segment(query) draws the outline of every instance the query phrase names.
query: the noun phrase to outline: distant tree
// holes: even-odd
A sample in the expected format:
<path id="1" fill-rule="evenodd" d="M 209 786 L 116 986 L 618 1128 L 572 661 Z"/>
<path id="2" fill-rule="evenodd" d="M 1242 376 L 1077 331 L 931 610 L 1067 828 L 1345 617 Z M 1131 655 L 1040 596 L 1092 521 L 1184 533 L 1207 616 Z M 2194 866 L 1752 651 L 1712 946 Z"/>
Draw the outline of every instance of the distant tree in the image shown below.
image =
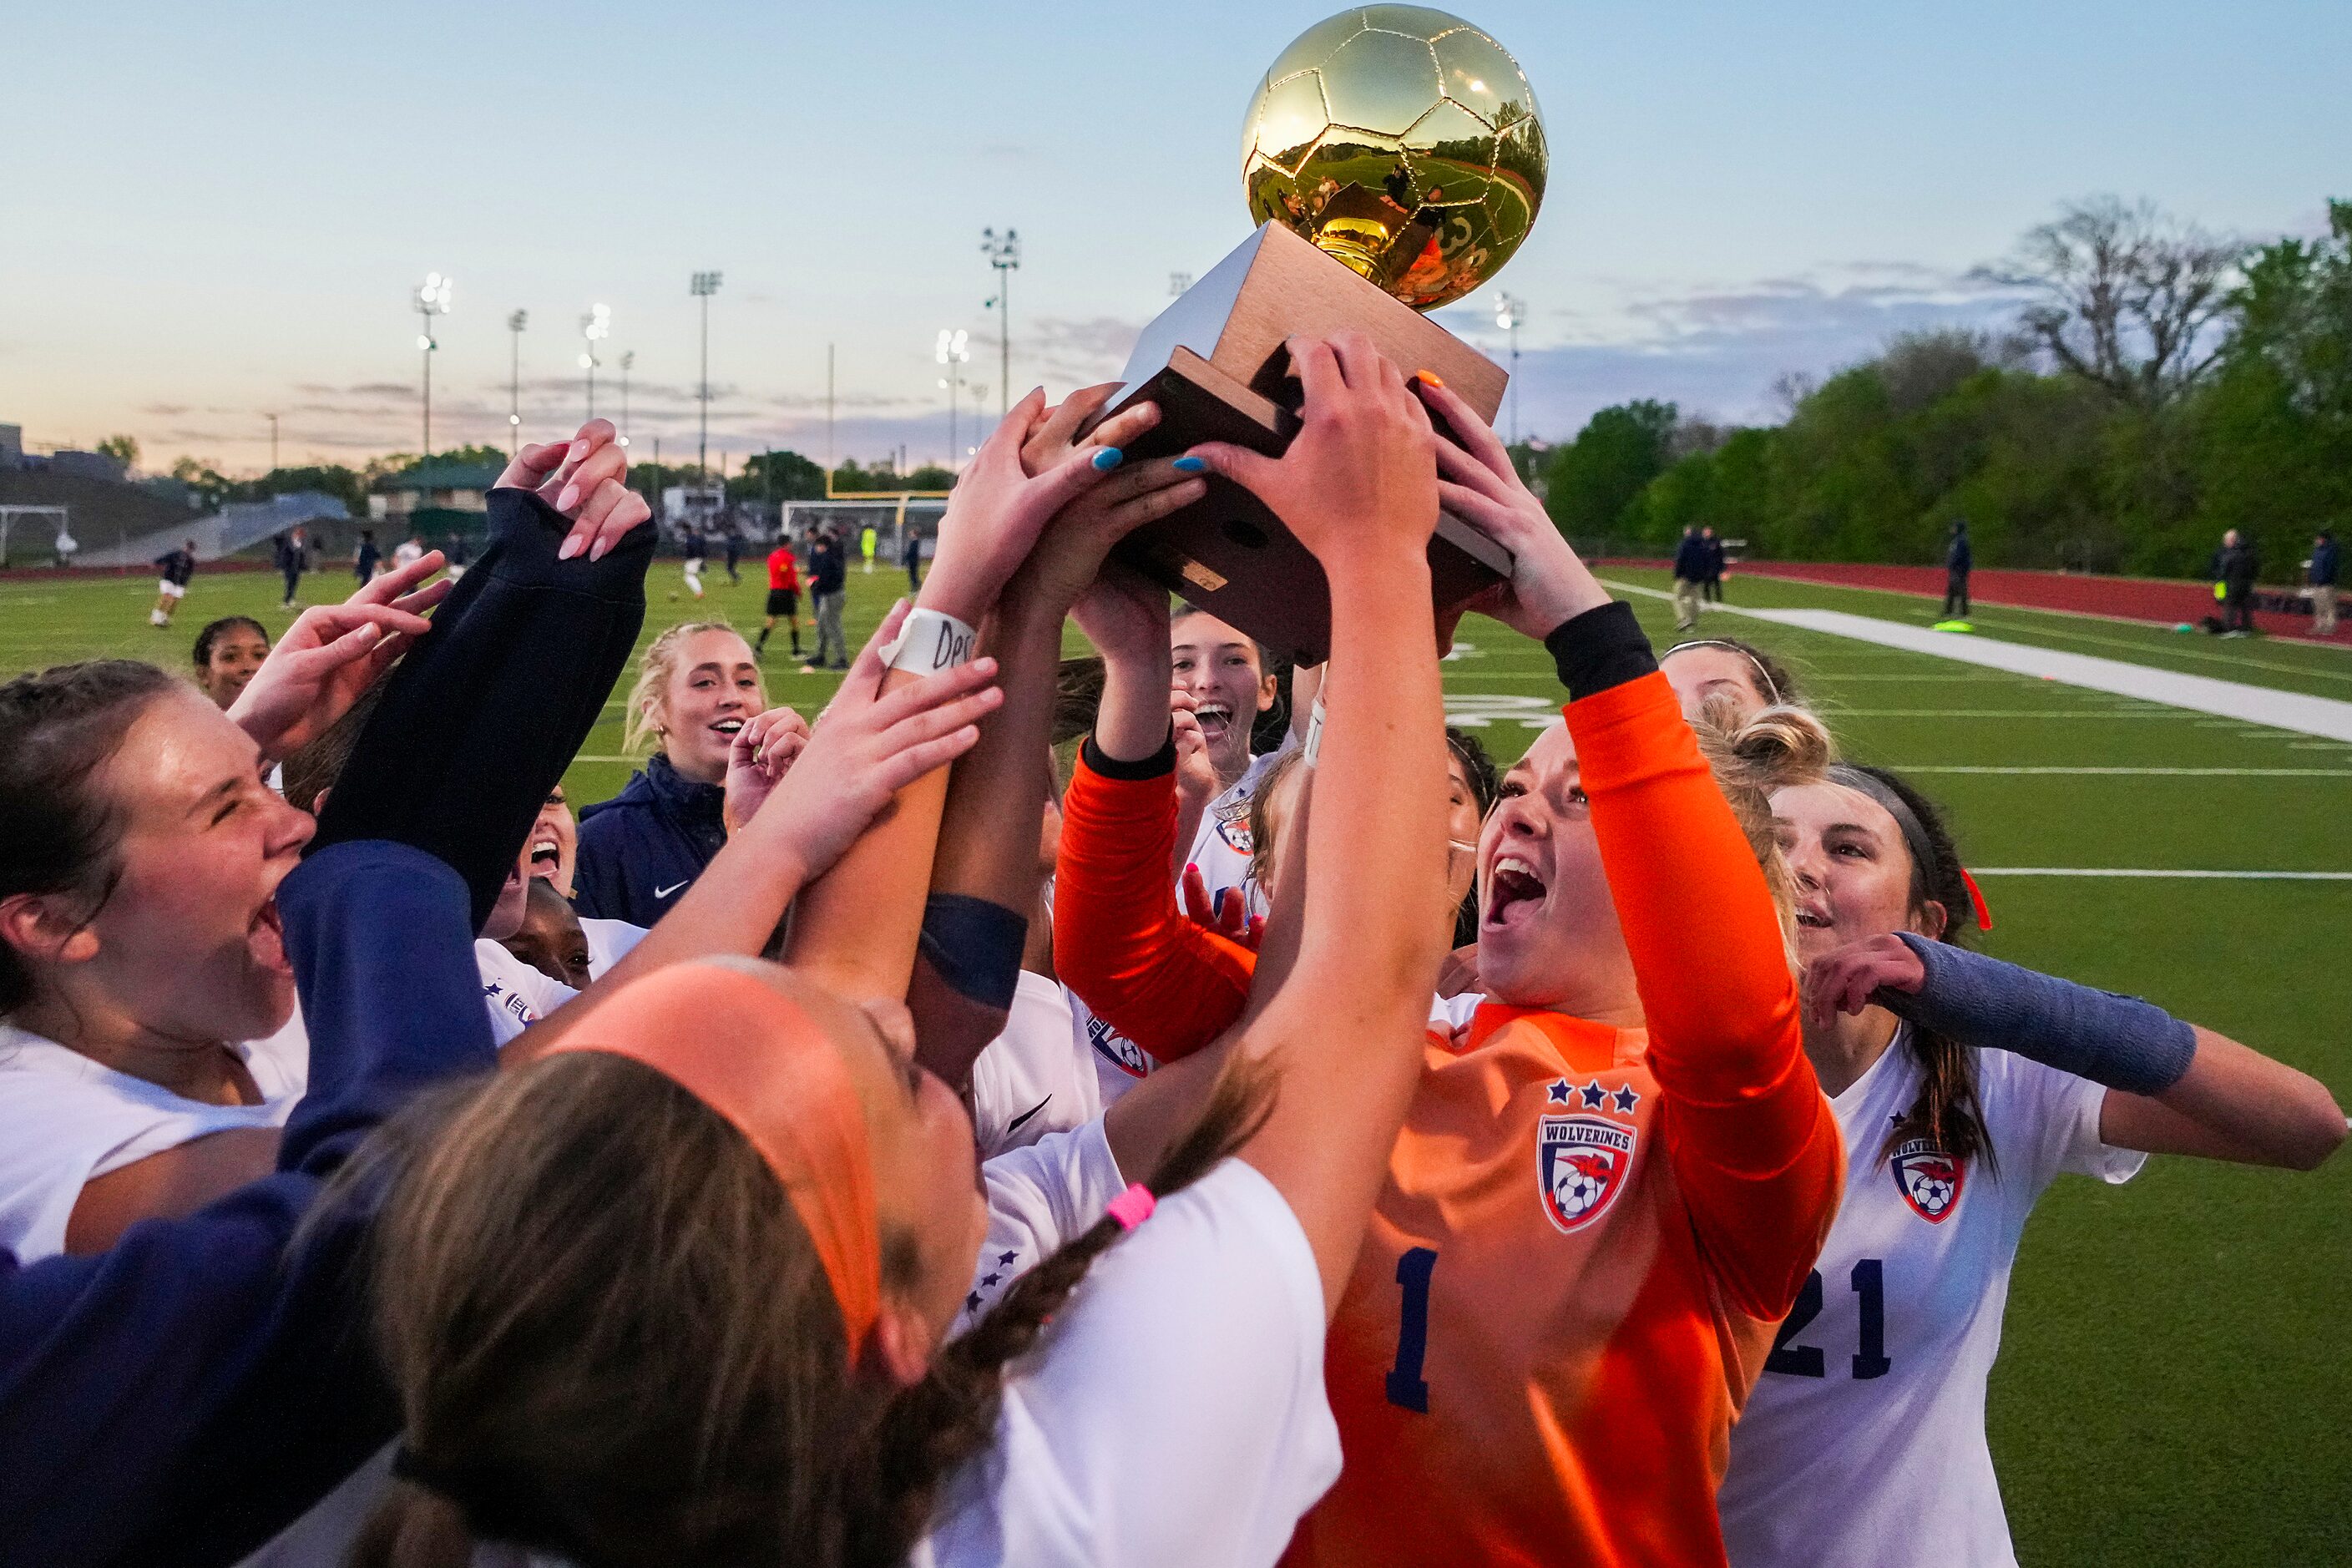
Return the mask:
<path id="1" fill-rule="evenodd" d="M 1600 409 L 1570 444 L 1553 448 L 1547 471 L 1546 505 L 1556 524 L 1568 534 L 1604 534 L 1631 524 L 1627 510 L 1637 495 L 1667 467 L 1670 440 L 1678 420 L 1674 404 L 1645 400 Z"/>
<path id="2" fill-rule="evenodd" d="M 2191 558 L 2224 528 L 2236 527 L 2255 537 L 2268 574 L 2291 579 L 2317 527 L 2352 530 L 2352 202 L 2330 202 L 2327 238 L 2279 240 L 2251 256 L 2232 300 L 2238 318 L 2212 389 L 2200 403 L 2192 442 L 2200 510 L 2194 529 L 2177 542 L 2174 553 Z"/>
<path id="3" fill-rule="evenodd" d="M 2020 319 L 2024 333 L 2063 370 L 2097 385 L 2123 403 L 2148 413 L 2174 405 L 2210 370 L 2221 347 L 2212 328 L 2228 307 L 2235 268 L 2245 249 L 2242 243 L 2170 218 L 2146 201 L 2129 205 L 2109 195 L 2067 204 L 2057 219 L 2029 230 L 2009 260 L 1979 270 L 1979 276 L 2032 294 Z"/>
<path id="4" fill-rule="evenodd" d="M 728 496 L 733 500 L 818 500 L 824 496 L 824 479 L 822 466 L 794 451 L 779 449 L 748 456 L 739 475 L 728 482 Z"/>
<path id="5" fill-rule="evenodd" d="M 95 449 L 100 453 L 115 458 L 128 468 L 136 467 L 139 456 L 139 445 L 135 438 L 126 434 L 118 434 L 107 437 L 99 442 Z"/>
<path id="6" fill-rule="evenodd" d="M 172 478 L 187 485 L 203 505 L 217 507 L 234 489 L 233 482 L 221 474 L 212 461 L 184 456 L 175 460 L 170 471 Z"/>

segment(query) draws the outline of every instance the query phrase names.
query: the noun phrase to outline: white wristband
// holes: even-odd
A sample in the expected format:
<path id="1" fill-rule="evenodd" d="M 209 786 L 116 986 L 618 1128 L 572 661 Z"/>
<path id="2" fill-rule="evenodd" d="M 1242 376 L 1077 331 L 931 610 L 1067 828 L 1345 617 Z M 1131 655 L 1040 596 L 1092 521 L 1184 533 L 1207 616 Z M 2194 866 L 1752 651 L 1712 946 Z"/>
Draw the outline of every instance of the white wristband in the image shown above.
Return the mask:
<path id="1" fill-rule="evenodd" d="M 971 663 L 976 653 L 977 629 L 952 616 L 934 610 L 920 608 L 910 611 L 897 639 L 883 650 L 886 668 L 909 670 L 924 676 Z"/>
<path id="2" fill-rule="evenodd" d="M 1309 720 L 1302 747 L 1304 765 L 1311 768 L 1316 764 L 1319 752 L 1319 745 L 1325 720 L 1325 706 L 1319 692 L 1310 710 Z"/>

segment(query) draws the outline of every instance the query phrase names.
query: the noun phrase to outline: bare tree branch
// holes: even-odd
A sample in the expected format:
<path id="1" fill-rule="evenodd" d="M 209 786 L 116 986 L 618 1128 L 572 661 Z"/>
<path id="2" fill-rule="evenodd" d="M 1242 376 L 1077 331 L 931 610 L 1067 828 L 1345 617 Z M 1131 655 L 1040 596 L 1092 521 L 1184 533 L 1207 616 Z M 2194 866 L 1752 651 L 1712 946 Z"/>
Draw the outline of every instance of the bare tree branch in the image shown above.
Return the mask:
<path id="1" fill-rule="evenodd" d="M 1977 270 L 1977 276 L 2037 296 L 2020 313 L 2021 330 L 2063 371 L 2093 383 L 2125 403 L 2153 412 L 2167 406 L 2210 370 L 2220 345 L 2210 329 L 2227 308 L 2245 244 L 2168 217 L 2147 201 L 2128 205 L 2112 195 L 2069 203 L 2058 218 L 2027 232 L 2008 261 Z"/>

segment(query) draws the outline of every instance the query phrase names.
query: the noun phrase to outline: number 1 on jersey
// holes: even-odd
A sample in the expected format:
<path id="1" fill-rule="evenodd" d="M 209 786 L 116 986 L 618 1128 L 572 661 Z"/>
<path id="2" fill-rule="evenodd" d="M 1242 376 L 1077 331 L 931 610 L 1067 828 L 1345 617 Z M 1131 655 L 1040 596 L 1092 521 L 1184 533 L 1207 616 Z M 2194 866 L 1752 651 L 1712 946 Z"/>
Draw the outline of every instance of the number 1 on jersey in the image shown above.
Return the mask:
<path id="1" fill-rule="evenodd" d="M 1426 1352 L 1430 1280 L 1438 1254 L 1433 1248 L 1418 1247 L 1406 1250 L 1399 1258 L 1395 1278 L 1402 1291 L 1397 1358 L 1385 1379 L 1385 1391 L 1389 1403 L 1424 1415 L 1428 1410 L 1428 1385 L 1421 1377 Z"/>

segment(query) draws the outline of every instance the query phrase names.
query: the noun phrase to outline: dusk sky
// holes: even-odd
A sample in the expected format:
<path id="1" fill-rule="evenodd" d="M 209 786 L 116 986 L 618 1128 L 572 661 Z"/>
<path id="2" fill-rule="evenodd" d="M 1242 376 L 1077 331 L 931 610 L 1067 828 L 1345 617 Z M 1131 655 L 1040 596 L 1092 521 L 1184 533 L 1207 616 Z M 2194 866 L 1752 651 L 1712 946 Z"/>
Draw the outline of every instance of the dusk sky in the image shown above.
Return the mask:
<path id="1" fill-rule="evenodd" d="M 151 469 L 186 453 L 247 473 L 268 465 L 268 413 L 282 416 L 283 461 L 349 461 L 419 445 L 415 287 L 432 268 L 457 279 L 435 367 L 435 445 L 507 441 L 509 311 L 521 307 L 524 435 L 549 437 L 583 416 L 578 318 L 597 301 L 613 310 L 597 409 L 618 416 L 617 357 L 634 350 L 630 429 L 640 455 L 692 456 L 697 342 L 691 271 L 724 272 L 711 312 L 712 458 L 774 444 L 824 458 L 826 345 L 837 346 L 838 457 L 944 456 L 948 420 L 930 352 L 940 328 L 968 329 L 992 416 L 997 372 L 982 226 L 1018 227 L 1024 253 L 1013 289 L 1013 392 L 1109 377 L 1179 272 L 1202 273 L 1249 231 L 1235 153 L 1240 119 L 1265 65 L 1331 3 L 1133 5 L 526 5 L 27 4 L 0 23 L 12 67 L 0 124 L 0 418 L 41 449 L 133 434 Z M 2343 0 L 1979 0 L 1964 7 L 1829 2 L 1613 5 L 1483 0 L 1465 13 L 1516 53 L 1538 94 L 1554 162 L 1533 238 L 1496 282 L 1439 319 L 1498 357 L 1495 286 L 1525 298 L 1520 426 L 1563 438 L 1600 405 L 1653 395 L 1720 420 L 1769 420 L 1776 376 L 1850 363 L 1901 329 L 1998 322 L 2009 307 L 1966 278 L 2070 197 L 2111 192 L 2249 237 L 2319 229 L 2326 197 L 2352 195 L 2352 141 L 2343 100 L 2352 10 Z"/>

